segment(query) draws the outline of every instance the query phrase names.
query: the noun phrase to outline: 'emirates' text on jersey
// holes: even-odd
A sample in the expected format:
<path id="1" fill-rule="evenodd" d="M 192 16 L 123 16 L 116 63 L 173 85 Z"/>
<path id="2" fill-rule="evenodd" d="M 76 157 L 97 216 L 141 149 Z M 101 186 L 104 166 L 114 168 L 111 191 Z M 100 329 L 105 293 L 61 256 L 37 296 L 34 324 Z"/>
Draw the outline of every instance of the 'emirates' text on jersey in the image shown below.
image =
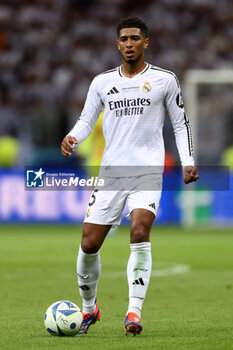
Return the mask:
<path id="1" fill-rule="evenodd" d="M 163 136 L 163 127 L 166 109 L 170 117 L 173 127 L 177 146 L 181 161 L 182 166 L 190 165 L 194 165 L 191 134 L 189 122 L 185 113 L 179 83 L 176 77 L 172 72 L 147 64 L 143 71 L 131 78 L 124 77 L 122 73 L 121 66 L 103 73 L 95 77 L 90 86 L 84 108 L 76 124 L 69 134 L 75 137 L 79 143 L 86 139 L 90 134 L 104 106 L 103 127 L 103 132 L 105 140 L 105 148 L 102 159 L 101 166 L 159 166 L 162 170 L 164 163 L 165 154 Z M 128 176 L 133 174 L 124 174 Z"/>

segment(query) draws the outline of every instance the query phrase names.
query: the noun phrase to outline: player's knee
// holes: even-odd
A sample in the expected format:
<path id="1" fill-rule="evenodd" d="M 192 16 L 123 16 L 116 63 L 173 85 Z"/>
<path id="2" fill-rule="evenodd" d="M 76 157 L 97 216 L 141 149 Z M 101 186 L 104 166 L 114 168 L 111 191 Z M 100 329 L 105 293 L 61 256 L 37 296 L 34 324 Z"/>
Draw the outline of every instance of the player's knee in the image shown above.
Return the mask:
<path id="1" fill-rule="evenodd" d="M 99 243 L 96 239 L 95 237 L 89 236 L 83 236 L 81 244 L 82 249 L 85 253 L 90 254 L 98 252 L 98 251 L 100 248 Z"/>
<path id="2" fill-rule="evenodd" d="M 97 240 L 94 234 L 93 235 L 93 230 L 91 230 L 89 226 L 85 225 L 84 224 L 83 228 L 81 246 L 83 251 L 88 254 L 95 253 L 99 250 L 98 247 Z"/>
<path id="3" fill-rule="evenodd" d="M 146 226 L 142 225 L 138 225 L 136 226 L 131 228 L 131 243 L 139 243 L 147 241 L 149 241 L 149 238 L 150 232 Z"/>

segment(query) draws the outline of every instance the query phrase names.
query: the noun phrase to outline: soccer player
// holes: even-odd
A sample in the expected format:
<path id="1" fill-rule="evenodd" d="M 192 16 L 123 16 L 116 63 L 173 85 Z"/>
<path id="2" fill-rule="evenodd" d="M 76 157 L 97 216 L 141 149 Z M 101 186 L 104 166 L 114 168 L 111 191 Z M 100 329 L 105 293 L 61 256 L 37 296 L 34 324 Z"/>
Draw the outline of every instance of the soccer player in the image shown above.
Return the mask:
<path id="1" fill-rule="evenodd" d="M 87 138 L 90 134 L 104 106 L 103 127 L 105 142 L 105 147 L 100 168 L 105 169 L 105 177 L 110 178 L 115 190 L 102 190 L 95 189 L 92 193 L 83 226 L 82 239 L 77 261 L 78 284 L 83 302 L 83 313 L 84 319 L 79 333 L 87 333 L 90 326 L 100 319 L 100 311 L 96 302 L 97 294 L 97 285 L 100 274 L 100 248 L 112 225 L 120 224 L 125 202 L 127 201 L 131 217 L 130 246 L 131 252 L 127 267 L 127 274 L 129 289 L 129 304 L 125 319 L 125 333 L 136 335 L 142 331 L 141 312 L 151 274 L 151 254 L 150 231 L 158 209 L 161 193 L 162 175 L 164 163 L 164 145 L 162 131 L 166 110 L 169 115 L 173 126 L 176 142 L 183 169 L 183 176 L 185 184 L 195 181 L 199 178 L 198 171 L 194 164 L 191 133 L 188 119 L 185 113 L 179 83 L 174 73 L 145 62 L 144 53 L 148 46 L 149 42 L 147 25 L 140 19 L 131 17 L 121 20 L 117 28 L 117 46 L 122 58 L 122 65 L 96 76 L 91 84 L 82 113 L 74 127 L 62 141 L 61 148 L 63 156 L 70 157 L 74 151 L 74 146 Z M 124 190 L 116 190 L 123 182 L 130 184 L 133 178 L 138 186 Z M 141 184 L 149 181 L 156 186 L 148 190 L 142 190 Z"/>

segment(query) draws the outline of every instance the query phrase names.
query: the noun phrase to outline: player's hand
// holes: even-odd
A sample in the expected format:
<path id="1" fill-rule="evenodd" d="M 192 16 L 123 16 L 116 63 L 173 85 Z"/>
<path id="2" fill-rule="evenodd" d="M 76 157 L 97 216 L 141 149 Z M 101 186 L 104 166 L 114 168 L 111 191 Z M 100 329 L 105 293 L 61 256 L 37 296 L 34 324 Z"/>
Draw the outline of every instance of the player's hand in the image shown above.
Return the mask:
<path id="1" fill-rule="evenodd" d="M 73 146 L 74 144 L 78 144 L 78 142 L 76 138 L 68 135 L 63 140 L 61 144 L 61 151 L 62 155 L 66 157 L 70 157 L 71 156 L 74 151 L 75 153 L 75 148 Z"/>
<path id="2" fill-rule="evenodd" d="M 194 182 L 199 179 L 199 174 L 197 168 L 198 167 L 192 166 L 187 166 L 183 168 L 183 175 L 184 183 L 187 184 L 193 182 Z"/>

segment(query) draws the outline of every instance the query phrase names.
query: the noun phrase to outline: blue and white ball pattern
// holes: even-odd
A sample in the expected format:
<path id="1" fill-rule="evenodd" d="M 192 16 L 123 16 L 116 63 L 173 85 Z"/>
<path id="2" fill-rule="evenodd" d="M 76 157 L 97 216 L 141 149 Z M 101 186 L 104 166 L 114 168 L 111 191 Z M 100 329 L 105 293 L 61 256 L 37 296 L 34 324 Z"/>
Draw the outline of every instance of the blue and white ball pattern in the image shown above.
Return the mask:
<path id="1" fill-rule="evenodd" d="M 80 330 L 83 319 L 82 313 L 79 307 L 75 304 L 69 301 L 64 300 L 62 301 L 58 301 L 50 305 L 45 314 L 44 322 L 47 330 L 51 335 L 60 336 L 73 336 L 77 334 Z"/>

